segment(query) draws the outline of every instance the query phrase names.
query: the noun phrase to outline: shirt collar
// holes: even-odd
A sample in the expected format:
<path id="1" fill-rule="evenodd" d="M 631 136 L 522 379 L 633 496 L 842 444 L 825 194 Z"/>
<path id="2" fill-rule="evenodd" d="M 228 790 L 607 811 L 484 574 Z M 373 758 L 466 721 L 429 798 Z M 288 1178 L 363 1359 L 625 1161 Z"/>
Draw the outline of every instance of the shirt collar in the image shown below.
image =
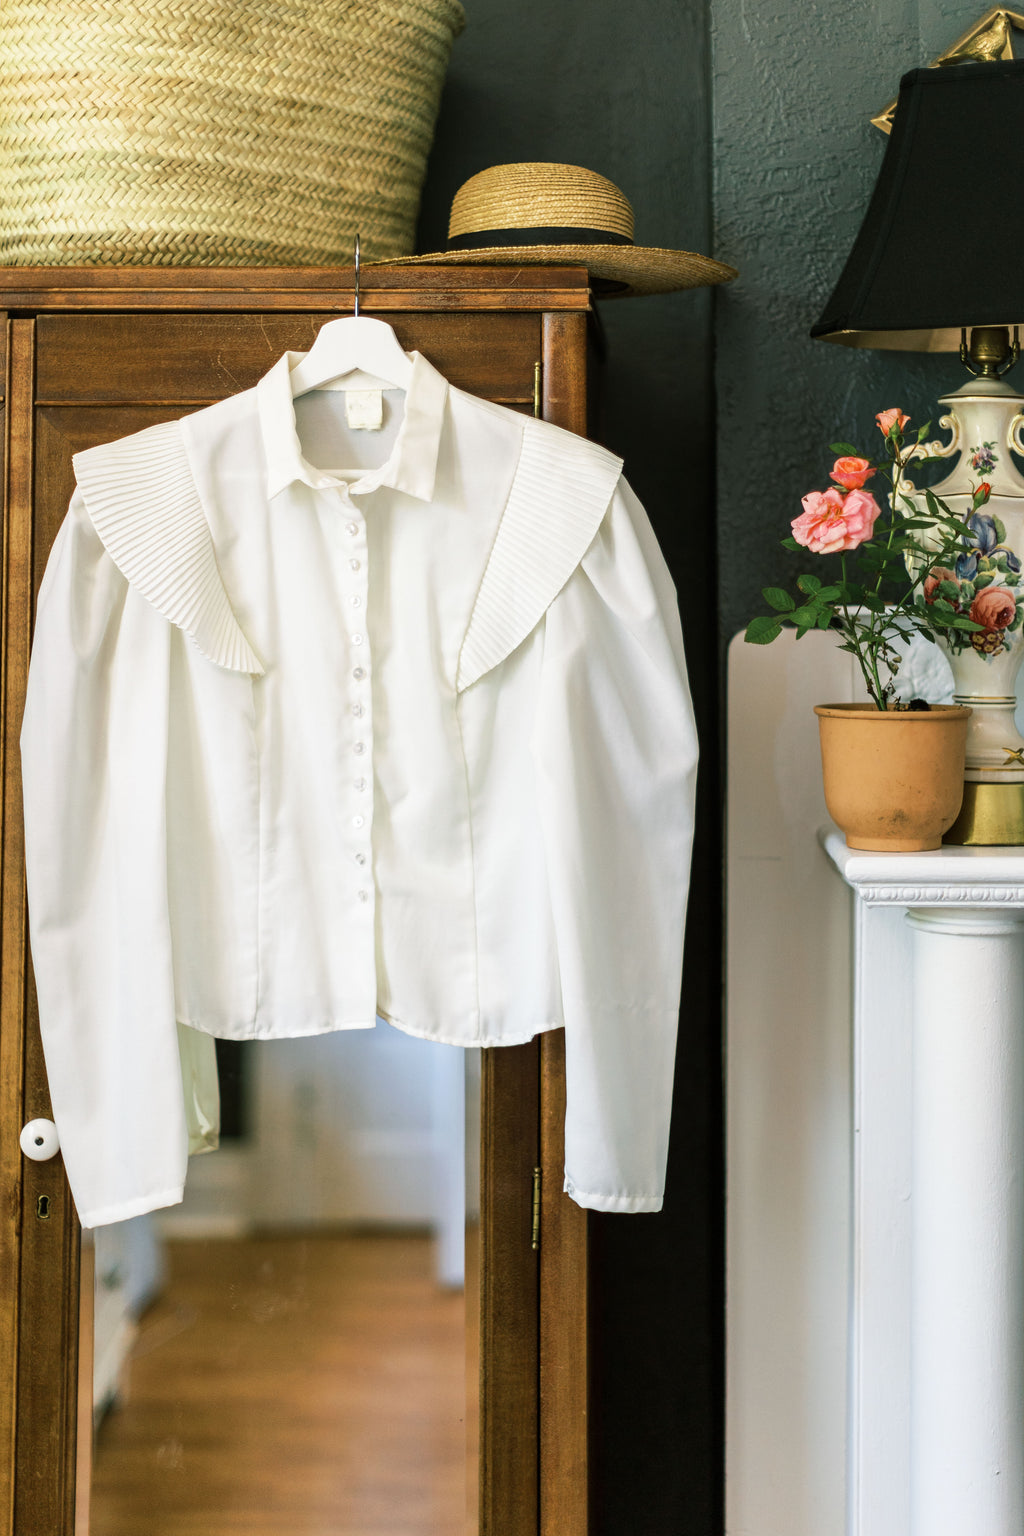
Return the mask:
<path id="1" fill-rule="evenodd" d="M 429 502 L 433 497 L 439 447 L 448 389 L 447 381 L 420 353 L 413 351 L 413 372 L 406 395 L 405 412 L 390 456 L 384 464 L 361 475 L 353 487 L 364 493 L 384 485 Z M 315 489 L 338 485 L 338 480 L 316 468 L 304 458 L 297 432 L 289 373 L 304 354 L 287 351 L 256 385 L 256 400 L 266 463 L 268 499 L 297 480 Z"/>

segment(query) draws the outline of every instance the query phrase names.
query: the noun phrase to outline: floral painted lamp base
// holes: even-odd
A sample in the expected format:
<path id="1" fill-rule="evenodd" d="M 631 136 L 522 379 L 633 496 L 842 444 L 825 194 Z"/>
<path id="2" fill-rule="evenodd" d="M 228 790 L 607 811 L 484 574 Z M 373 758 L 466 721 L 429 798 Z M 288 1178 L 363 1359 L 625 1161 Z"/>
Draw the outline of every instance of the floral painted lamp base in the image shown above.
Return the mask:
<path id="1" fill-rule="evenodd" d="M 955 703 L 970 706 L 973 712 L 968 731 L 964 801 L 959 816 L 944 838 L 947 843 L 965 845 L 1024 845 L 1024 742 L 1015 725 L 1017 679 L 1024 653 L 1024 481 L 1011 456 L 1011 448 L 1023 453 L 1024 398 L 999 378 L 976 378 L 940 400 L 949 409 L 939 424 L 952 432 L 951 442 L 922 444 L 918 452 L 946 458 L 958 455 L 957 465 L 933 493 L 965 521 L 964 549 L 950 565 L 934 566 L 924 588 L 927 602 L 943 601 L 983 626 L 981 631 L 944 630 L 940 641 L 953 669 Z M 974 492 L 981 481 L 990 487 L 985 507 L 972 511 Z M 923 493 L 917 494 L 922 513 L 926 514 Z"/>

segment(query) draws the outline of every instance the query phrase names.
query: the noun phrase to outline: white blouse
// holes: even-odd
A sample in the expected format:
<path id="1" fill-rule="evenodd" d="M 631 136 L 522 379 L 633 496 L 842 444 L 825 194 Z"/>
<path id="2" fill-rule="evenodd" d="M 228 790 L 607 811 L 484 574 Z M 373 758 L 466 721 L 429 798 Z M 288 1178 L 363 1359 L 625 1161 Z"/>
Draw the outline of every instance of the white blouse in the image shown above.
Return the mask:
<path id="1" fill-rule="evenodd" d="M 77 487 L 40 591 L 22 742 L 31 936 L 47 1071 L 67 1172 L 83 1225 L 99 1225 L 181 1200 L 189 1145 L 177 1037 L 276 1038 L 373 1027 L 378 1016 L 408 1033 L 458 1045 L 512 1045 L 566 1027 L 566 1190 L 580 1205 L 608 1211 L 655 1211 L 662 1205 L 691 837 L 696 745 L 674 589 L 647 519 L 611 454 L 586 440 L 455 389 L 417 353 L 408 393 L 387 392 L 381 430 L 348 429 L 343 394 L 326 388 L 292 400 L 289 353 L 252 389 L 185 418 L 76 455 Z"/>

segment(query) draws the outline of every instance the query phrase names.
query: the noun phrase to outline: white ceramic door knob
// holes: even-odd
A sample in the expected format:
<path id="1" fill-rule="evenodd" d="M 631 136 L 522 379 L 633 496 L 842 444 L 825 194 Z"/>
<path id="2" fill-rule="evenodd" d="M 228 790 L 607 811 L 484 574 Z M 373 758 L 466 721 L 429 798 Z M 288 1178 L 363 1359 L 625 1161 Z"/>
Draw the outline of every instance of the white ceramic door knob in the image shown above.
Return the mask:
<path id="1" fill-rule="evenodd" d="M 59 1136 L 55 1125 L 50 1119 L 40 1118 L 27 1122 L 20 1133 L 20 1146 L 26 1157 L 36 1161 L 45 1161 L 55 1156 L 60 1147 Z"/>

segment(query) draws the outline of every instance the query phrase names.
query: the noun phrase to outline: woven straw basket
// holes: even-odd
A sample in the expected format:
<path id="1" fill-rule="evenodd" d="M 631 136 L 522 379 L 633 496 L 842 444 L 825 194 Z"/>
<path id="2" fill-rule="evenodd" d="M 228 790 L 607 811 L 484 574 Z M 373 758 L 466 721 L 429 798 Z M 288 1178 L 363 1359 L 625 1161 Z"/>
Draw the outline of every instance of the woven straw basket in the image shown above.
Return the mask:
<path id="1" fill-rule="evenodd" d="M 350 264 L 356 230 L 368 260 L 411 252 L 421 186 L 452 41 L 465 23 L 460 0 L 60 0 L 0 0 L 0 264 L 311 265 Z"/>

